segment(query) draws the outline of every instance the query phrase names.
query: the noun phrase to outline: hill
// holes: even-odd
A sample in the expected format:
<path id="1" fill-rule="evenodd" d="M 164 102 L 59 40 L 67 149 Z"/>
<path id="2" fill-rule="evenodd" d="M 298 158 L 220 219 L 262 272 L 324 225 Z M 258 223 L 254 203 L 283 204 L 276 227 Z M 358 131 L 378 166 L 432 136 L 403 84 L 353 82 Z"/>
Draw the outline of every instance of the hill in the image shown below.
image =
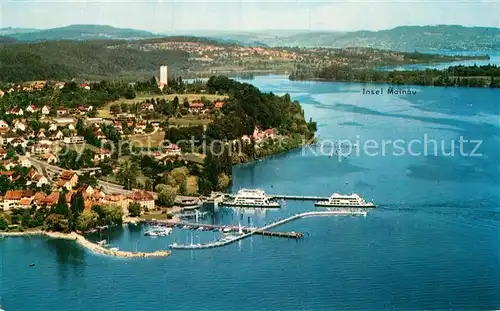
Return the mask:
<path id="1" fill-rule="evenodd" d="M 254 33 L 252 37 L 247 33 L 230 35 L 233 39 L 246 42 L 257 41 L 272 46 L 330 47 L 334 48 L 357 47 L 365 47 L 381 49 L 412 52 L 416 50 L 421 51 L 436 51 L 440 50 L 463 51 L 500 51 L 500 28 L 482 27 L 466 27 L 455 25 L 438 25 L 436 26 L 402 26 L 387 30 L 375 31 L 331 32 L 322 31 L 314 32 L 304 32 L 288 35 L 266 36 L 260 33 Z"/>
<path id="2" fill-rule="evenodd" d="M 5 31 L 4 35 L 14 38 L 20 41 L 36 41 L 59 40 L 131 40 L 159 37 L 157 35 L 147 31 L 131 29 L 116 28 L 111 26 L 101 25 L 71 25 L 64 27 L 41 30 L 36 30 L 22 29 L 18 30 L 10 28 L 4 29 Z"/>
<path id="3" fill-rule="evenodd" d="M 189 54 L 179 50 L 163 50 L 143 51 L 128 47 L 124 41 L 100 41 L 81 42 L 75 41 L 56 41 L 32 43 L 28 44 L 22 43 L 4 44 L 0 45 L 0 81 L 13 82 L 20 82 L 34 80 L 57 79 L 67 80 L 73 78 L 93 80 L 98 80 L 104 77 L 111 79 L 125 79 L 129 76 L 136 80 L 141 78 L 150 77 L 157 72 L 160 64 L 171 64 L 170 68 L 175 70 L 187 65 Z"/>

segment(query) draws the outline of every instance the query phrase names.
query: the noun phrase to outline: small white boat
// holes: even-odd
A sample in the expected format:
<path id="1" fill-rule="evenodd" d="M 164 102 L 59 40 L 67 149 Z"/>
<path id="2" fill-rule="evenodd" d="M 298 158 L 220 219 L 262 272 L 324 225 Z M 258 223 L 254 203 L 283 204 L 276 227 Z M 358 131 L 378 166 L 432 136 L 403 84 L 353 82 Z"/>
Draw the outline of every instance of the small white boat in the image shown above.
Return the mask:
<path id="1" fill-rule="evenodd" d="M 102 240 L 97 243 L 97 244 L 101 246 L 105 245 L 106 244 L 106 240 Z"/>
<path id="2" fill-rule="evenodd" d="M 118 247 L 114 247 L 109 249 L 112 251 L 117 251 L 120 249 Z"/>
<path id="3" fill-rule="evenodd" d="M 226 233 L 232 231 L 232 229 L 230 228 L 224 228 L 223 231 L 224 232 Z"/>

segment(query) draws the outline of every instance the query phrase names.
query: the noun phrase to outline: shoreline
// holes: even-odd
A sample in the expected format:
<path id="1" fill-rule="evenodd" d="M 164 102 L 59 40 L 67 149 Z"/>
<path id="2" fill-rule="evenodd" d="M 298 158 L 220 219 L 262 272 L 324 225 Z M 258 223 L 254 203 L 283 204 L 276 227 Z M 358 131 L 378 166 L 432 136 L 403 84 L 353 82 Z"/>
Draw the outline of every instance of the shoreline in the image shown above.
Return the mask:
<path id="1" fill-rule="evenodd" d="M 0 232 L 0 237 L 16 237 L 39 236 L 44 236 L 55 239 L 61 239 L 70 240 L 74 241 L 81 246 L 95 253 L 108 256 L 122 258 L 140 258 L 163 257 L 168 257 L 172 253 L 169 251 L 141 252 L 133 252 L 117 250 L 111 250 L 97 244 L 93 243 L 88 240 L 83 236 L 75 232 L 68 233 L 52 232 L 48 231 L 36 230 L 37 231 L 14 232 Z"/>

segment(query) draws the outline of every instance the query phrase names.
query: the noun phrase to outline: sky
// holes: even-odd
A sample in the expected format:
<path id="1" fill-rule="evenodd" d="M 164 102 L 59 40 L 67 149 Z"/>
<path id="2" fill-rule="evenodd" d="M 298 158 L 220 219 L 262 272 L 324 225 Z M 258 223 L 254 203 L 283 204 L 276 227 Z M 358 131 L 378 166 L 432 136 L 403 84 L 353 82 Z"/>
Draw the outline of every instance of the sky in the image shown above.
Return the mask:
<path id="1" fill-rule="evenodd" d="M 72 24 L 95 24 L 146 30 L 158 33 L 171 33 L 197 30 L 220 31 L 247 31 L 292 29 L 340 31 L 363 30 L 381 30 L 403 25 L 421 25 L 454 24 L 469 26 L 479 26 L 500 27 L 500 0 L 477 1 L 467 0 L 415 0 L 411 1 L 401 0 L 397 1 L 391 0 L 374 1 L 370 0 L 324 1 L 282 1 L 276 0 L 260 1 L 238 0 L 199 0 L 195 1 L 167 0 L 146 1 L 134 0 L 124 1 L 108 0 L 104 1 L 60 0 L 56 1 L 38 0 L 0 0 L 0 27 L 43 28 L 50 28 L 66 26 Z"/>

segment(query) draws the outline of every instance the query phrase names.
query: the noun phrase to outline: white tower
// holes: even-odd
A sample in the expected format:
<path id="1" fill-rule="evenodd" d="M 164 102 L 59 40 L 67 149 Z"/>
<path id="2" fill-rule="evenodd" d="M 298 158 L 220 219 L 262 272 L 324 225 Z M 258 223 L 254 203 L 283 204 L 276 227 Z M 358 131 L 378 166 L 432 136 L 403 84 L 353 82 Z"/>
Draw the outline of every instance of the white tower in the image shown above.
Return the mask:
<path id="1" fill-rule="evenodd" d="M 168 74 L 167 67 L 166 65 L 162 65 L 160 68 L 160 86 L 164 86 L 168 85 Z"/>

